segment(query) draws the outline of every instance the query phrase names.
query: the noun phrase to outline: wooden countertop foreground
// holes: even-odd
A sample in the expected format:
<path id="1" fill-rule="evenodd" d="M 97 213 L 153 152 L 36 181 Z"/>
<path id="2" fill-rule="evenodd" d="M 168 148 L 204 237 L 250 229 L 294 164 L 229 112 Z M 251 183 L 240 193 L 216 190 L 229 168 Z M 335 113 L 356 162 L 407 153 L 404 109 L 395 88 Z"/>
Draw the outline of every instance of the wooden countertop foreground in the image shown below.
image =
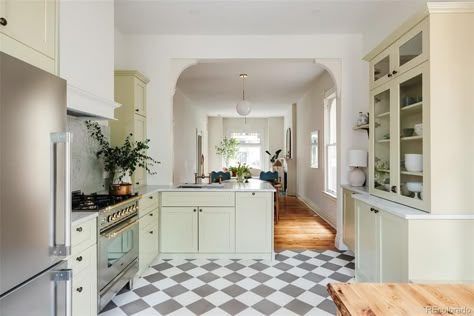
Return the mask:
<path id="1" fill-rule="evenodd" d="M 328 283 L 328 290 L 338 309 L 338 315 L 346 316 L 365 315 L 388 315 L 392 316 L 405 315 L 474 315 L 474 284 L 422 284 L 372 283 Z"/>

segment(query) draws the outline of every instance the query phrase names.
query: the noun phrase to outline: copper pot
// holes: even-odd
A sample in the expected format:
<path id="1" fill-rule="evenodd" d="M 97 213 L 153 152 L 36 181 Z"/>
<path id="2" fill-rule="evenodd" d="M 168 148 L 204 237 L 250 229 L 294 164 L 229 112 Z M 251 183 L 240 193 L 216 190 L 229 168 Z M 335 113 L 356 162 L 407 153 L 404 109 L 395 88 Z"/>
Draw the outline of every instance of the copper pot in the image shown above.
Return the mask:
<path id="1" fill-rule="evenodd" d="M 109 193 L 112 195 L 128 195 L 132 193 L 132 184 L 130 183 L 121 183 L 119 184 L 111 184 L 109 189 Z"/>

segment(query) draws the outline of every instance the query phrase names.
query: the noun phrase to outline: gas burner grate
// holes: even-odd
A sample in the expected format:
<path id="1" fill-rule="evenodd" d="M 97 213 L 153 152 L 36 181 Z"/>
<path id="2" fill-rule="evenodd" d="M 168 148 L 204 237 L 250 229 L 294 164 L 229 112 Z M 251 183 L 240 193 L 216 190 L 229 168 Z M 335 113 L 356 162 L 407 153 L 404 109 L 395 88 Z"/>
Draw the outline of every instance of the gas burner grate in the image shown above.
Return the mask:
<path id="1" fill-rule="evenodd" d="M 98 194 L 94 193 L 89 195 L 85 194 L 80 191 L 73 191 L 72 194 L 72 210 L 86 210 L 84 211 L 93 210 L 99 210 L 119 203 L 127 200 L 136 196 L 137 196 L 137 193 L 133 194 L 117 196 L 105 194 Z"/>

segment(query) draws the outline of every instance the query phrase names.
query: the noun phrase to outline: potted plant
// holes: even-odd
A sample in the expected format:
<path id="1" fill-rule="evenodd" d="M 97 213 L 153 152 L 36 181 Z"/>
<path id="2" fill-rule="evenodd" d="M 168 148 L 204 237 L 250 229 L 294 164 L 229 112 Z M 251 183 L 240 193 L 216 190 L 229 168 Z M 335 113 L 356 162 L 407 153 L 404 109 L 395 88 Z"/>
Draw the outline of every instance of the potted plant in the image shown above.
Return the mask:
<path id="1" fill-rule="evenodd" d="M 231 138 L 224 137 L 224 138 L 220 143 L 220 144 L 215 146 L 217 155 L 222 155 L 225 163 L 225 167 L 229 167 L 229 161 L 236 158 L 239 148 L 239 142 L 237 139 L 230 137 Z"/>
<path id="2" fill-rule="evenodd" d="M 271 157 L 270 159 L 270 163 L 271 161 L 272 165 L 275 163 L 279 156 L 282 150 L 283 149 L 280 149 L 276 151 L 273 155 L 267 150 L 265 152 Z"/>
<path id="3" fill-rule="evenodd" d="M 109 189 L 111 194 L 116 195 L 121 195 L 130 194 L 132 186 L 130 178 L 138 167 L 145 169 L 151 176 L 157 173 L 151 171 L 150 166 L 160 163 L 147 155 L 149 139 L 146 139 L 144 142 L 131 140 L 133 134 L 129 134 L 126 138 L 122 146 L 111 146 L 109 142 L 102 132 L 100 126 L 97 122 L 85 121 L 90 136 L 98 142 L 100 149 L 96 154 L 97 158 L 103 160 L 104 164 L 104 168 L 109 174 L 109 178 L 111 182 Z"/>
<path id="4" fill-rule="evenodd" d="M 244 182 L 246 176 L 251 176 L 251 174 L 249 166 L 244 163 L 245 164 L 237 163 L 239 164 L 235 167 L 231 167 L 235 170 L 237 181 L 237 182 L 242 183 Z"/>

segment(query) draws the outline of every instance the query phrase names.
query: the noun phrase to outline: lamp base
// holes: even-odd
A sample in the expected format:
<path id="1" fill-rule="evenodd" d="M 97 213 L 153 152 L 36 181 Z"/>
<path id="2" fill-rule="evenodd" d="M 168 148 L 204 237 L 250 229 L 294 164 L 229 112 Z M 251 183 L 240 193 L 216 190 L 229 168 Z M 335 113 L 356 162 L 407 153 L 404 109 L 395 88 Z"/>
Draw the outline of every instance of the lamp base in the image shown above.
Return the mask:
<path id="1" fill-rule="evenodd" d="M 356 187 L 360 187 L 364 185 L 366 178 L 365 173 L 359 168 L 356 167 L 352 169 L 349 174 L 349 181 L 351 185 L 352 186 Z"/>

